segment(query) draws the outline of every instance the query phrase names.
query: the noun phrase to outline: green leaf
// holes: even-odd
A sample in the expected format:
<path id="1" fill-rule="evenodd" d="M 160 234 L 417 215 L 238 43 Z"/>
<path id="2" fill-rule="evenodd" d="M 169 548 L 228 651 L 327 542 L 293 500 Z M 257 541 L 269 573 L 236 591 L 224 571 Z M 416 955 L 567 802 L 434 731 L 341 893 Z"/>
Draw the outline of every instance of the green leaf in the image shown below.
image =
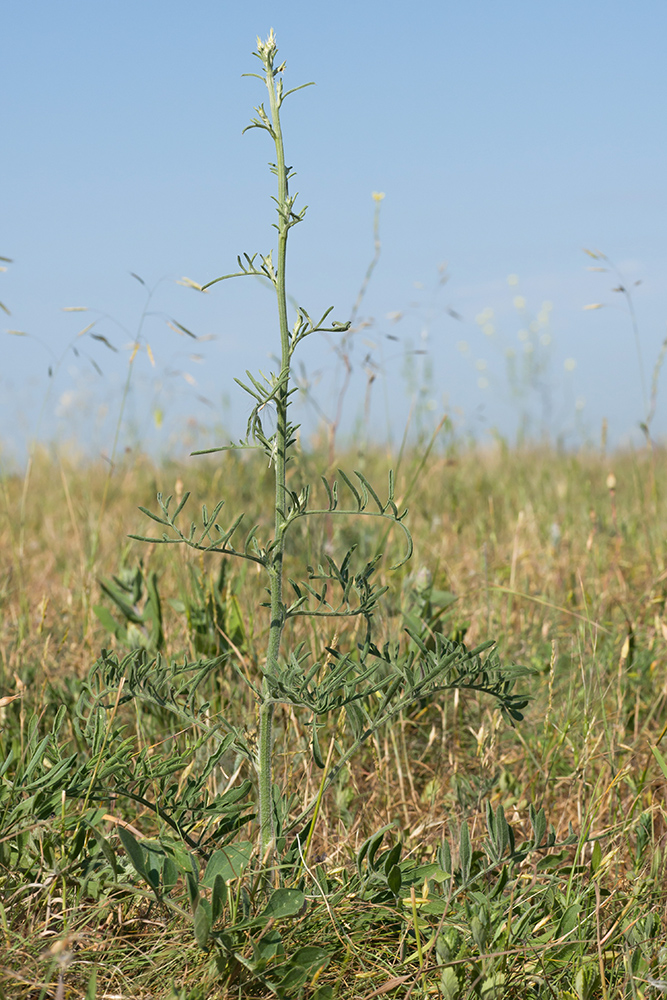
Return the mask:
<path id="1" fill-rule="evenodd" d="M 458 601 L 458 596 L 452 592 L 435 589 L 431 589 L 428 595 L 430 603 L 434 607 L 438 607 L 444 610 Z"/>
<path id="2" fill-rule="evenodd" d="M 385 875 L 389 875 L 390 871 L 398 864 L 402 851 L 402 844 L 399 840 L 390 850 L 386 856 L 384 863 L 384 867 Z"/>
<path id="3" fill-rule="evenodd" d="M 529 806 L 529 812 L 530 820 L 533 832 L 533 847 L 539 847 L 546 833 L 547 823 L 544 808 L 540 808 L 537 812 L 531 802 Z"/>
<path id="4" fill-rule="evenodd" d="M 375 858 L 380 847 L 386 831 L 385 828 L 377 833 L 370 840 L 367 857 L 369 869 L 375 869 Z"/>
<path id="5" fill-rule="evenodd" d="M 469 832 L 466 822 L 463 821 L 460 834 L 459 857 L 461 869 L 462 882 L 465 884 L 469 881 L 472 861 L 472 851 Z"/>
<path id="6" fill-rule="evenodd" d="M 305 902 L 305 897 L 302 891 L 296 889 L 282 888 L 274 891 L 261 915 L 262 920 L 279 919 L 294 917 L 299 914 L 303 907 Z"/>
<path id="7" fill-rule="evenodd" d="M 135 610 L 133 606 L 129 603 L 119 591 L 104 581 L 100 580 L 100 588 L 115 604 L 127 621 L 138 625 L 142 624 L 142 618 Z"/>
<path id="8" fill-rule="evenodd" d="M 443 971 L 441 977 L 440 985 L 443 996 L 446 1000 L 458 1000 L 461 995 L 461 986 L 456 971 L 452 966 L 448 966 Z"/>
<path id="9" fill-rule="evenodd" d="M 139 506 L 138 509 L 146 516 L 158 523 L 169 527 L 169 521 L 152 513 L 152 512 L 143 506 Z"/>
<path id="10" fill-rule="evenodd" d="M 470 924 L 471 934 L 480 954 L 484 952 L 486 943 L 488 938 L 488 927 L 485 922 L 481 920 L 477 914 L 473 914 Z"/>
<path id="11" fill-rule="evenodd" d="M 322 947 L 318 946 L 306 946 L 299 948 L 290 961 L 304 969 L 309 973 L 315 972 L 324 967 L 328 962 L 330 958 L 330 953 Z"/>
<path id="12" fill-rule="evenodd" d="M 186 876 L 186 883 L 191 906 L 191 907 L 195 915 L 199 905 L 200 897 L 197 881 L 193 873 L 187 871 Z"/>
<path id="13" fill-rule="evenodd" d="M 580 909 L 580 904 L 576 903 L 569 906 L 563 914 L 559 922 L 556 932 L 556 938 L 560 938 L 571 933 L 577 927 Z"/>
<path id="14" fill-rule="evenodd" d="M 226 883 L 241 876 L 249 863 L 252 854 L 253 846 L 248 840 L 215 851 L 211 856 L 201 881 L 204 886 L 213 888 L 216 876 L 220 874 Z"/>
<path id="15" fill-rule="evenodd" d="M 384 513 L 384 507 L 378 495 L 364 475 L 360 472 L 355 470 L 355 474 L 360 481 L 362 486 L 373 498 L 380 512 Z"/>
<path id="16" fill-rule="evenodd" d="M 123 827 L 119 825 L 118 834 L 120 839 L 134 867 L 138 874 L 148 881 L 145 865 L 143 851 L 139 843 L 131 833 Z"/>
<path id="17" fill-rule="evenodd" d="M 115 878 L 117 878 L 118 872 L 115 852 L 106 838 L 94 827 L 92 827 L 92 831 L 103 855 L 111 867 Z"/>
<path id="18" fill-rule="evenodd" d="M 156 853 L 145 847 L 145 858 L 146 878 L 152 888 L 157 891 L 160 885 L 160 875 L 161 869 L 164 863 L 164 855 Z"/>
<path id="19" fill-rule="evenodd" d="M 69 846 L 68 853 L 69 858 L 73 861 L 77 859 L 86 841 L 87 831 L 85 826 L 81 826 L 78 830 L 74 839 Z"/>
<path id="20" fill-rule="evenodd" d="M 365 505 L 363 504 L 361 496 L 353 484 L 342 469 L 338 469 L 338 473 L 353 495 L 354 497 L 359 511 L 363 510 Z"/>
<path id="21" fill-rule="evenodd" d="M 254 956 L 265 966 L 269 961 L 273 961 L 278 958 L 282 958 L 285 954 L 281 936 L 278 930 L 274 928 L 262 934 L 259 940 L 252 941 Z"/>
<path id="22" fill-rule="evenodd" d="M 166 856 L 164 862 L 162 878 L 164 892 L 168 894 L 176 885 L 178 878 L 179 870 L 173 858 Z"/>
<path id="23" fill-rule="evenodd" d="M 210 918 L 204 906 L 198 905 L 195 911 L 194 918 L 194 932 L 197 943 L 202 949 L 206 948 L 208 942 L 210 931 Z"/>
<path id="24" fill-rule="evenodd" d="M 211 919 L 214 924 L 217 922 L 227 901 L 228 892 L 227 891 L 227 886 L 221 874 L 219 872 L 215 877 L 213 885 L 211 904 Z"/>
<path id="25" fill-rule="evenodd" d="M 14 762 L 16 756 L 13 748 L 9 747 L 7 755 L 4 761 L 0 765 L 0 778 L 2 778 L 9 769 Z"/>
<path id="26" fill-rule="evenodd" d="M 452 870 L 452 865 L 451 850 L 447 839 L 444 837 L 437 853 L 438 863 L 446 876 L 451 876 Z"/>
<path id="27" fill-rule="evenodd" d="M 552 853 L 542 858 L 537 862 L 536 869 L 539 872 L 548 871 L 553 870 L 561 866 L 569 860 L 572 852 L 564 848 L 559 852 Z"/>
<path id="28" fill-rule="evenodd" d="M 281 967 L 287 970 L 280 982 L 281 995 L 285 997 L 294 995 L 304 984 L 307 978 L 311 978 L 327 965 L 330 959 L 330 955 L 325 949 L 315 946 L 306 946 L 299 949 L 286 965 Z"/>
<path id="29" fill-rule="evenodd" d="M 656 759 L 664 777 L 667 778 L 667 762 L 662 754 L 657 747 L 651 747 L 652 752 L 655 758 Z"/>
<path id="30" fill-rule="evenodd" d="M 481 985 L 479 993 L 481 1000 L 494 1000 L 503 996 L 505 992 L 504 986 L 505 986 L 506 975 L 502 971 L 498 971 L 485 978 Z"/>
<path id="31" fill-rule="evenodd" d="M 596 841 L 593 848 L 591 860 L 591 871 L 593 875 L 599 870 L 602 860 L 602 850 L 599 841 Z"/>
<path id="32" fill-rule="evenodd" d="M 593 964 L 588 964 L 581 967 L 576 973 L 574 979 L 574 984 L 578 1000 L 593 1000 L 599 986 L 599 972 Z"/>
<path id="33" fill-rule="evenodd" d="M 402 874 L 399 866 L 395 865 L 390 871 L 387 877 L 387 884 L 394 895 L 398 896 L 402 883 Z"/>
<path id="34" fill-rule="evenodd" d="M 393 828 L 394 824 L 388 824 L 379 831 L 374 834 L 365 841 L 359 851 L 356 860 L 357 868 L 360 874 L 362 870 L 362 864 L 372 845 L 374 845 L 374 853 L 376 852 L 386 832 Z M 375 845 L 376 838 L 380 838 L 379 839 Z"/>
<path id="35" fill-rule="evenodd" d="M 95 1000 L 96 995 L 97 975 L 97 970 L 94 969 L 91 974 L 88 983 L 85 995 L 85 1000 Z"/>

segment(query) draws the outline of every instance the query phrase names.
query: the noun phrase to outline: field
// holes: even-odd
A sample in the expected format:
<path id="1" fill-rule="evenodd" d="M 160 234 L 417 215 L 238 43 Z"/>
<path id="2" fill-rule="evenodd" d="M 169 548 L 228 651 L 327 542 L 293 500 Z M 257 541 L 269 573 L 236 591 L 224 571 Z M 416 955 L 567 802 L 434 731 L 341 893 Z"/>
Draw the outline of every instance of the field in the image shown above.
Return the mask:
<path id="1" fill-rule="evenodd" d="M 530 668 L 514 684 L 531 699 L 512 724 L 495 699 L 454 676 L 450 689 L 418 697 L 365 739 L 326 789 L 332 770 L 383 693 L 360 695 L 356 711 L 336 709 L 315 719 L 306 704 L 276 707 L 273 744 L 278 860 L 258 858 L 253 767 L 220 736 L 226 723 L 252 746 L 258 716 L 252 686 L 260 683 L 269 620 L 258 567 L 187 548 L 130 541 L 128 534 L 161 534 L 137 506 L 155 510 L 155 494 L 191 494 L 191 514 L 224 498 L 227 509 L 270 531 L 273 481 L 265 459 L 234 455 L 157 466 L 131 452 L 114 468 L 38 451 L 27 476 L 3 476 L 2 567 L 0 850 L 1 997 L 58 998 L 376 997 L 650 997 L 667 987 L 664 762 L 660 754 L 667 701 L 667 574 L 665 563 L 667 463 L 660 449 L 609 455 L 518 449 L 441 448 L 438 441 L 394 455 L 395 495 L 415 542 L 412 560 L 390 572 L 401 552 L 400 536 L 360 517 L 315 516 L 289 540 L 284 571 L 297 580 L 328 551 L 338 563 L 353 544 L 363 564 L 385 551 L 375 575 L 384 587 L 373 620 L 378 651 L 386 640 L 425 658 L 447 640 L 472 648 L 493 638 L 502 664 Z M 335 661 L 364 643 L 364 620 L 358 617 L 335 620 L 295 617 L 285 630 L 283 657 L 305 644 L 322 686 Z M 335 474 L 321 453 L 297 448 L 287 478 L 291 491 Z M 379 452 L 339 455 L 336 467 L 385 483 L 391 459 Z M 302 836 L 289 825 L 324 788 Z"/>
<path id="2" fill-rule="evenodd" d="M 306 217 L 291 187 L 280 122 L 283 101 L 303 86 L 285 91 L 274 31 L 256 43 L 267 91 L 248 127 L 266 132 L 275 151 L 274 248 L 236 257 L 238 270 L 205 283 L 181 279 L 197 295 L 228 279 L 252 277 L 276 294 L 274 370 L 234 380 L 251 400 L 245 439 L 186 460 L 155 463 L 127 441 L 134 358 L 142 351 L 155 362 L 143 329 L 151 291 L 131 348 L 110 460 L 77 459 L 62 446 L 32 447 L 25 470 L 2 469 L 0 739 L 0 1000 L 204 1000 L 276 997 L 280 1000 L 370 1000 L 375 997 L 441 997 L 445 1000 L 647 998 L 667 990 L 665 819 L 667 668 L 667 572 L 665 565 L 667 461 L 651 437 L 664 344 L 644 401 L 643 449 L 606 454 L 606 422 L 599 451 L 497 443 L 489 450 L 460 442 L 446 416 L 429 432 L 430 404 L 406 376 L 416 419 L 396 454 L 376 446 L 334 447 L 356 403 L 349 397 L 352 339 L 368 325 L 358 312 L 379 257 L 380 192 L 375 192 L 374 253 L 348 321 L 312 316 L 287 293 L 287 234 Z M 301 373 L 300 343 L 314 333 L 326 337 L 340 372 L 336 416 L 329 420 Z M 293 416 L 298 389 L 317 406 L 324 443 L 307 442 Z M 542 371 L 526 341 L 523 389 L 536 388 Z M 643 368 L 631 293 L 622 284 L 640 364 Z M 115 351 L 93 322 L 80 331 Z M 367 415 L 376 368 L 365 363 Z M 602 272 L 614 267 L 601 252 L 586 251 Z M 169 322 L 174 331 L 197 341 L 189 328 Z"/>

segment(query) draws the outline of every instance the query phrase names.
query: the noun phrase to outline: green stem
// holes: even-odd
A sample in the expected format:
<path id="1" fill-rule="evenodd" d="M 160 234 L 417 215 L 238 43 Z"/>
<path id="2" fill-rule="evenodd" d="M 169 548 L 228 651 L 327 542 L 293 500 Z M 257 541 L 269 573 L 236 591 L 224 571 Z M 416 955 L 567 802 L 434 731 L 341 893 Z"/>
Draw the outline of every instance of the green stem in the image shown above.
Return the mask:
<path id="1" fill-rule="evenodd" d="M 276 674 L 282 635 L 285 623 L 285 610 L 282 598 L 283 570 L 286 520 L 286 467 L 289 444 L 288 413 L 289 386 L 286 378 L 275 398 L 277 426 L 275 436 L 274 468 L 275 478 L 275 533 L 269 569 L 271 616 L 266 658 L 266 670 Z M 272 130 L 276 151 L 276 171 L 278 179 L 278 255 L 275 283 L 281 340 L 281 377 L 290 367 L 290 345 L 287 312 L 286 283 L 286 255 L 290 218 L 288 182 L 279 112 L 280 103 L 276 85 L 276 76 L 280 69 L 274 69 L 275 44 L 272 33 L 266 43 L 260 47 L 260 54 L 266 70 L 265 79 L 269 95 Z M 274 850 L 275 838 L 272 793 L 272 727 L 274 704 L 266 677 L 262 686 L 262 700 L 259 716 L 258 760 L 260 843 L 262 860 L 267 861 Z"/>

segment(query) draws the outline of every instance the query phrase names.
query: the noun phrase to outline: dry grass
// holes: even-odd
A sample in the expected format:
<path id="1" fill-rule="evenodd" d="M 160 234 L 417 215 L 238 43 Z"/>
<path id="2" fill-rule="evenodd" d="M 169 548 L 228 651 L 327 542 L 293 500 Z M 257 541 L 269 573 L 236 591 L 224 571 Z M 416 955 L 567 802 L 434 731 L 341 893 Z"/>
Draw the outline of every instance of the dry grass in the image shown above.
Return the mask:
<path id="1" fill-rule="evenodd" d="M 589 864 L 594 843 L 600 842 L 604 862 L 598 883 L 598 938 L 586 951 L 606 971 L 593 996 L 648 996 L 647 988 L 628 974 L 619 934 L 650 912 L 664 929 L 663 867 L 665 831 L 664 781 L 651 752 L 663 733 L 667 700 L 667 574 L 665 567 L 667 460 L 661 451 L 600 456 L 593 453 L 559 454 L 544 448 L 521 452 L 468 450 L 432 457 L 408 502 L 416 553 L 411 565 L 391 577 L 381 625 L 387 638 L 401 633 L 405 609 L 418 579 L 430 573 L 435 589 L 454 592 L 458 600 L 439 620 L 445 633 L 463 635 L 469 646 L 493 636 L 503 657 L 535 668 L 526 722 L 511 730 L 488 702 L 461 696 L 419 706 L 358 757 L 324 801 L 311 854 L 336 880 L 368 835 L 388 822 L 403 830 L 404 854 L 427 861 L 466 817 L 476 844 L 485 830 L 483 803 L 501 804 L 517 832 L 529 835 L 528 804 L 543 805 L 560 841 L 572 826 L 579 839 L 563 856 L 562 886 L 573 885 L 572 862 Z M 0 642 L 0 723 L 24 734 L 28 713 L 47 709 L 55 694 L 66 700 L 109 640 L 91 609 L 101 601 L 98 581 L 143 558 L 145 568 L 157 569 L 165 610 L 166 647 L 174 656 L 193 648 L 186 621 L 168 607 L 188 587 L 187 563 L 213 573 L 214 561 L 201 562 L 179 547 L 145 547 L 125 537 L 147 529 L 137 505 L 152 506 L 153 495 L 192 489 L 194 504 L 226 495 L 229 511 L 270 511 L 257 486 L 258 464 L 228 456 L 219 467 L 199 461 L 156 467 L 143 456 L 129 454 L 115 470 L 39 453 L 22 507 L 23 479 L 7 475 L 2 482 L 5 513 L 0 523 L 2 624 Z M 163 997 L 172 983 L 191 991 L 209 975 L 207 961 L 191 940 L 191 931 L 164 910 L 144 902 L 66 900 L 61 887 L 5 896 L 3 924 L 5 996 L 82 996 L 92 964 L 99 970 L 98 996 Z M 422 995 L 419 975 L 396 959 L 407 931 L 404 924 L 374 920 L 373 906 L 345 901 L 335 923 L 324 907 L 293 930 L 295 940 L 316 938 L 336 948 L 337 958 L 321 978 L 342 996 L 369 997 L 393 976 L 414 976 L 396 983 L 397 995 Z M 286 708 L 278 717 L 277 775 L 304 801 L 316 791 L 319 774 L 313 771 L 307 722 Z M 235 579 L 240 603 L 247 612 L 244 669 L 255 670 L 264 645 L 265 622 L 257 606 L 258 583 L 251 572 Z M 307 557 L 323 545 L 345 546 L 355 526 L 338 535 L 325 523 L 301 540 Z M 323 635 L 304 625 L 289 640 L 307 639 L 319 650 L 335 639 L 341 649 L 355 645 L 355 630 Z M 227 677 L 218 696 L 251 718 L 252 704 Z M 376 482 L 384 461 L 378 454 L 340 460 L 341 467 L 372 467 Z M 396 482 L 398 498 L 410 482 L 420 455 L 406 456 Z M 122 818 L 150 837 L 152 820 L 139 809 Z M 205 997 L 238 996 L 238 986 L 219 987 L 208 977 Z M 303 466 L 312 480 L 320 473 L 317 455 L 303 455 Z M 662 975 L 663 960 L 649 941 L 645 958 Z M 639 822 L 648 829 L 648 845 L 640 849 Z M 544 880 L 535 868 L 529 873 L 537 893 Z M 361 539 L 370 552 L 378 540 Z"/>

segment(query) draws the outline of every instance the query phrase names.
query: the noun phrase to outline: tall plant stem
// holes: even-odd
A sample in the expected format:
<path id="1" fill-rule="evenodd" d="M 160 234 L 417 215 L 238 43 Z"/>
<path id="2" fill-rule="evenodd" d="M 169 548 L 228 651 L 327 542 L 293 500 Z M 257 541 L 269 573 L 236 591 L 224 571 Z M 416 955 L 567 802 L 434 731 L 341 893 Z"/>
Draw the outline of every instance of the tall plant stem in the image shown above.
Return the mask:
<path id="1" fill-rule="evenodd" d="M 275 674 L 285 620 L 285 611 L 282 598 L 283 566 L 286 507 L 286 471 L 287 455 L 290 444 L 287 418 L 289 391 L 290 345 L 287 312 L 286 285 L 286 252 L 291 213 L 288 190 L 288 172 L 286 168 L 279 112 L 280 98 L 276 83 L 276 76 L 280 69 L 274 69 L 275 44 L 272 32 L 267 42 L 259 49 L 266 70 L 265 79 L 269 95 L 272 134 L 276 149 L 275 171 L 278 179 L 278 255 L 275 282 L 281 341 L 281 386 L 275 398 L 277 426 L 275 436 L 274 468 L 275 480 L 275 530 L 269 565 L 271 618 L 266 658 L 266 670 Z M 268 682 L 264 677 L 259 721 L 258 762 L 260 839 L 261 855 L 264 860 L 272 853 L 275 838 L 274 829 L 272 791 L 272 726 L 274 706 Z"/>

